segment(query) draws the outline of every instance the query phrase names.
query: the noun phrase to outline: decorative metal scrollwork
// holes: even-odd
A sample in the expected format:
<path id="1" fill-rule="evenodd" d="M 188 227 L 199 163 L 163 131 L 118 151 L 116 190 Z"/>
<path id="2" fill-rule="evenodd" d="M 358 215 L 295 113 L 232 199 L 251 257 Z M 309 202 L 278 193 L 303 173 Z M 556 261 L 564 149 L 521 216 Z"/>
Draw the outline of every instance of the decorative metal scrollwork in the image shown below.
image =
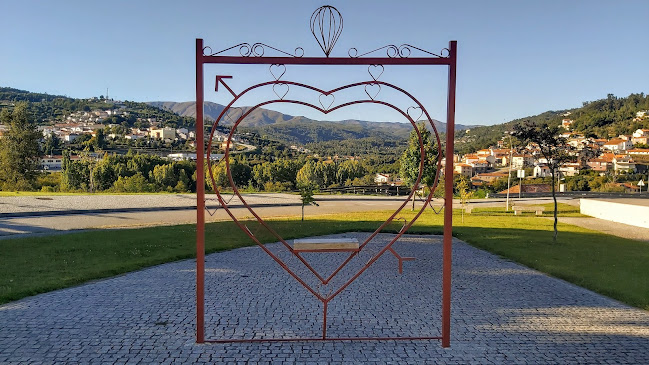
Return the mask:
<path id="1" fill-rule="evenodd" d="M 239 54 L 243 57 L 263 57 L 265 53 L 265 49 L 268 48 L 291 57 L 299 58 L 304 55 L 304 50 L 301 46 L 296 48 L 293 54 L 268 45 L 263 43 L 258 42 L 251 45 L 250 43 L 241 43 L 222 50 L 214 53 L 211 47 L 207 46 L 203 48 L 203 54 L 206 56 L 215 56 L 233 49 L 238 48 Z"/>
<path id="2" fill-rule="evenodd" d="M 309 22 L 311 31 L 318 44 L 326 56 L 329 57 L 343 30 L 343 18 L 340 12 L 333 6 L 326 5 L 320 7 L 313 12 Z M 203 48 L 203 56 L 216 56 L 234 49 L 238 49 L 239 53 L 242 57 L 263 57 L 267 49 L 273 50 L 285 55 L 296 58 L 300 58 L 304 56 L 304 49 L 301 47 L 296 47 L 293 53 L 287 52 L 260 42 L 252 43 L 241 43 L 222 50 L 217 52 L 213 52 L 210 46 Z M 353 47 L 348 50 L 348 56 L 351 58 L 359 58 L 377 52 L 384 50 L 389 58 L 409 58 L 414 50 L 431 56 L 441 58 L 448 58 L 450 55 L 450 50 L 446 48 L 443 49 L 437 54 L 409 44 L 403 44 L 399 46 L 392 44 L 359 54 L 358 49 Z"/>
<path id="3" fill-rule="evenodd" d="M 390 58 L 407 58 L 411 56 L 413 49 L 439 58 L 444 58 L 448 57 L 450 51 L 446 48 L 442 49 L 439 54 L 437 54 L 409 44 L 403 44 L 399 46 L 393 45 L 388 45 L 363 53 L 359 55 L 357 48 L 349 48 L 348 53 L 349 57 L 353 58 L 357 58 L 365 56 L 382 50 L 386 50 L 386 55 Z"/>
<path id="4" fill-rule="evenodd" d="M 327 5 L 328 6 L 323 6 L 315 10 L 310 19 L 310 28 L 312 33 L 320 47 L 328 58 L 342 32 L 343 28 L 343 19 L 341 14 L 335 7 Z"/>

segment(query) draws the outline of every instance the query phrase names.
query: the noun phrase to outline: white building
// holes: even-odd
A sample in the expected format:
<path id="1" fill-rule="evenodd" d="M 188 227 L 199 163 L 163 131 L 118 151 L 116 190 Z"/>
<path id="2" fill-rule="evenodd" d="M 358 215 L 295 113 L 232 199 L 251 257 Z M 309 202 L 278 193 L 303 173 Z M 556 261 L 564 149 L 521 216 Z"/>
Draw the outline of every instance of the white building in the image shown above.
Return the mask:
<path id="1" fill-rule="evenodd" d="M 152 128 L 149 130 L 149 134 L 151 138 L 162 139 L 173 139 L 176 137 L 176 133 L 175 129 L 166 127 L 162 128 Z"/>
<path id="2" fill-rule="evenodd" d="M 549 167 L 545 164 L 539 164 L 534 167 L 533 173 L 533 177 L 544 177 L 551 176 L 551 171 Z"/>
<path id="3" fill-rule="evenodd" d="M 377 173 L 375 176 L 374 181 L 375 183 L 380 184 L 388 184 L 393 182 L 393 177 L 391 174 Z"/>
<path id="4" fill-rule="evenodd" d="M 605 149 L 615 152 L 618 151 L 626 151 L 626 150 L 631 148 L 633 146 L 632 145 L 631 141 L 619 138 L 613 138 L 603 145 L 602 148 Z"/>

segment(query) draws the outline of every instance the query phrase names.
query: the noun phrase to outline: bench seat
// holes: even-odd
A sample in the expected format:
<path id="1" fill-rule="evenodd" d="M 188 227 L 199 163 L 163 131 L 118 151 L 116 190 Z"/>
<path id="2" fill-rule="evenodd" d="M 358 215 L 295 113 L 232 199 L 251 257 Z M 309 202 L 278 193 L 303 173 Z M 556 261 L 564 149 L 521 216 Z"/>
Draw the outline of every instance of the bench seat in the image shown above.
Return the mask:
<path id="1" fill-rule="evenodd" d="M 351 252 L 359 250 L 359 243 L 357 239 L 353 238 L 332 238 L 326 239 L 322 238 L 312 238 L 308 239 L 298 239 L 294 240 L 293 247 L 294 251 L 299 252 Z"/>
<path id="2" fill-rule="evenodd" d="M 538 216 L 542 215 L 542 214 L 545 209 L 544 207 L 540 206 L 514 206 L 513 205 L 512 210 L 514 210 L 514 214 L 517 215 L 521 214 L 524 211 L 535 211 L 536 215 Z"/>

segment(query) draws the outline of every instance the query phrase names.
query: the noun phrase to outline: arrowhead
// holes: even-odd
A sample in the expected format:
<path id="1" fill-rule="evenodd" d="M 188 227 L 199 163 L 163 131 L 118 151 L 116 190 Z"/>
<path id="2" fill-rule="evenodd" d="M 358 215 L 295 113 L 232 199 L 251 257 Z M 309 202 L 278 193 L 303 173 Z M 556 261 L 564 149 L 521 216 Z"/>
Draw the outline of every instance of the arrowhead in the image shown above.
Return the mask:
<path id="1" fill-rule="evenodd" d="M 227 87 L 227 86 L 223 80 L 224 79 L 231 79 L 232 77 L 233 76 L 217 75 L 216 74 L 215 91 L 218 91 L 218 87 L 219 83 L 223 83 L 223 85 Z"/>

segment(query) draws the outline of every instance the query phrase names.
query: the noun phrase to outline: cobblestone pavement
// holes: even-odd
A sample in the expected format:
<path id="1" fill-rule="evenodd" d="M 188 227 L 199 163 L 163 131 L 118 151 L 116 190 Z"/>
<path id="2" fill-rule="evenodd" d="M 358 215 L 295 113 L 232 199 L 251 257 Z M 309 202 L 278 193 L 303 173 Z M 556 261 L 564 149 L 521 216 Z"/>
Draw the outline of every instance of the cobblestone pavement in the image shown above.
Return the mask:
<path id="1" fill-rule="evenodd" d="M 446 349 L 436 340 L 381 341 L 275 342 L 198 345 L 194 343 L 194 262 L 190 260 L 162 265 L 113 278 L 36 296 L 0 306 L 0 363 L 81 363 L 285 363 L 435 363 L 488 364 L 513 363 L 528 364 L 605 363 L 640 364 L 649 360 L 649 312 L 629 307 L 584 289 L 499 258 L 454 240 L 452 336 L 451 347 Z M 256 246 L 208 255 L 206 262 L 206 336 L 211 339 L 227 338 L 316 337 L 321 332 L 321 304 Z M 440 331 L 441 241 L 440 236 L 407 236 L 398 241 L 395 247 L 402 255 L 417 257 L 415 261 L 406 262 L 403 275 L 398 275 L 396 258 L 387 253 L 329 304 L 328 336 L 438 336 Z M 330 286 L 337 286 L 393 236 L 384 234 L 350 264 Z M 304 254 L 323 273 L 329 272 L 344 254 Z M 267 245 L 310 283 L 314 283 L 295 260 L 291 260 L 279 244 Z M 315 286 L 315 290 L 327 293 L 333 289 Z M 367 235 L 351 233 L 334 237 Z"/>

